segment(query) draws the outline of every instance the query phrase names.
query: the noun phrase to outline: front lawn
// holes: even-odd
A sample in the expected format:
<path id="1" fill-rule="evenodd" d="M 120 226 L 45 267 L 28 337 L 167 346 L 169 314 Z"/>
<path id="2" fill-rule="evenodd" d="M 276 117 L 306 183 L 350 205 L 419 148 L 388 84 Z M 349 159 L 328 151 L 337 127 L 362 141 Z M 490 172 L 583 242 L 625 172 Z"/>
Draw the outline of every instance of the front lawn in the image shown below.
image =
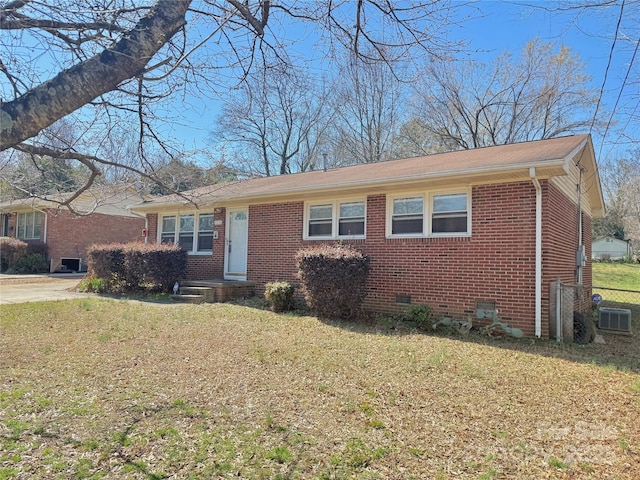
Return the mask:
<path id="1" fill-rule="evenodd" d="M 564 346 L 542 341 L 427 335 L 390 321 L 368 326 L 324 323 L 313 317 L 284 315 L 232 304 L 161 305 L 100 299 L 0 306 L 0 478 L 214 479 L 218 478 L 285 479 L 625 479 L 640 478 L 640 359 L 608 353 L 602 345 Z"/>

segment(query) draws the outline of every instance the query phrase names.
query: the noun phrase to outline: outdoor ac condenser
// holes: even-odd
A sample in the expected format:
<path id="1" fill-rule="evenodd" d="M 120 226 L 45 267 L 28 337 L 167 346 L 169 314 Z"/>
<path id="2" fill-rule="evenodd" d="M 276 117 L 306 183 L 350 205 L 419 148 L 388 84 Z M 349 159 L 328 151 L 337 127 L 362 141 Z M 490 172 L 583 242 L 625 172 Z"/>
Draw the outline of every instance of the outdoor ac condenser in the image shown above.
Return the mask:
<path id="1" fill-rule="evenodd" d="M 631 311 L 627 309 L 609 308 L 603 307 L 599 309 L 599 317 L 598 328 L 618 332 L 627 333 L 631 333 Z"/>

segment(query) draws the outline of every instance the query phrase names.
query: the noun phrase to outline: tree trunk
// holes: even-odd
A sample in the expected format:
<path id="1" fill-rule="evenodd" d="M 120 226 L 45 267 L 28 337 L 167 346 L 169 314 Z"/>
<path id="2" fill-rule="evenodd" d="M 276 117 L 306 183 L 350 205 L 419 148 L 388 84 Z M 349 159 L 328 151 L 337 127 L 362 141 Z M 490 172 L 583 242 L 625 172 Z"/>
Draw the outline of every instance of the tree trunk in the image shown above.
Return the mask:
<path id="1" fill-rule="evenodd" d="M 62 72 L 58 75 L 13 101 L 0 104 L 0 152 L 36 135 L 43 129 L 103 94 L 111 91 L 123 82 L 142 73 L 148 62 L 177 31 L 186 24 L 185 15 L 192 0 L 159 0 L 155 6 L 146 17 L 142 18 L 136 26 L 114 45 L 113 49 L 108 49 L 97 55 Z"/>

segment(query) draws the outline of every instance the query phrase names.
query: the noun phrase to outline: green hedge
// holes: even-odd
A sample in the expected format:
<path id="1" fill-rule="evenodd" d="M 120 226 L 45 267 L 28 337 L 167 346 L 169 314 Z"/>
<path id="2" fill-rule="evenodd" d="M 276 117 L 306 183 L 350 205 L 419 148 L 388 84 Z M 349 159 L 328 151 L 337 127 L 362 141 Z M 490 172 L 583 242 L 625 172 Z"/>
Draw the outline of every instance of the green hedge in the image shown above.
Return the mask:
<path id="1" fill-rule="evenodd" d="M 331 318 L 351 319 L 356 317 L 361 313 L 362 305 L 366 296 L 366 283 L 370 267 L 369 257 L 349 245 L 336 244 L 338 245 L 323 245 L 300 250 L 296 255 L 298 274 L 302 284 L 302 289 L 308 306 L 320 316 Z"/>
<path id="2" fill-rule="evenodd" d="M 158 291 L 168 293 L 177 279 L 183 278 L 186 271 L 187 261 L 187 253 L 176 245 L 129 243 L 125 244 L 95 245 L 89 248 L 87 259 L 89 279 L 101 278 L 106 282 L 106 290 L 112 293 L 141 292 L 151 292 Z"/>
<path id="3" fill-rule="evenodd" d="M 5 271 L 14 269 L 19 259 L 27 254 L 28 247 L 27 243 L 15 238 L 9 237 L 0 237 L 0 271 L 4 272 Z"/>

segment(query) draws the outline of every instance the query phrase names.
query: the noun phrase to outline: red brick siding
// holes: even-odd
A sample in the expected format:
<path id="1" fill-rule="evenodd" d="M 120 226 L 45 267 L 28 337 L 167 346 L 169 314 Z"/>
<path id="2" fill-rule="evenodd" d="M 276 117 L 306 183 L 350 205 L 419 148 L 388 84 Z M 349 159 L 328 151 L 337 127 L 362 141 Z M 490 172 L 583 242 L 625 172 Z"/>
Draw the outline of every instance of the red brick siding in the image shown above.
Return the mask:
<path id="1" fill-rule="evenodd" d="M 280 204 L 256 205 L 249 208 L 248 256 L 247 265 L 247 279 L 259 283 L 258 291 L 263 290 L 265 284 L 269 282 L 282 281 L 296 281 L 295 254 L 307 242 L 302 241 L 303 225 L 303 202 L 292 202 Z"/>
<path id="2" fill-rule="evenodd" d="M 579 233 L 577 203 L 569 199 L 553 184 L 545 182 L 543 188 L 543 286 L 542 291 L 543 327 L 548 327 L 549 285 L 559 277 L 563 283 L 576 284 L 576 254 L 579 243 L 578 237 Z M 582 303 L 576 298 L 575 309 L 583 311 L 590 306 L 590 299 L 592 283 L 591 251 L 592 235 L 591 218 L 583 212 L 582 216 L 583 226 L 583 242 L 585 246 L 587 263 L 583 271 L 584 296 Z"/>
<path id="3" fill-rule="evenodd" d="M 107 215 L 98 213 L 94 213 L 84 216 L 77 216 L 66 210 L 47 210 L 47 240 L 49 256 L 54 262 L 62 258 L 82 258 L 82 264 L 86 267 L 86 251 L 92 244 L 101 244 L 140 241 L 144 240 L 142 233 L 145 224 L 142 218 Z M 44 232 L 44 223 L 42 231 Z"/>
<path id="4" fill-rule="evenodd" d="M 475 317 L 476 301 L 494 301 L 502 320 L 531 336 L 535 335 L 535 188 L 531 182 L 478 186 L 472 188 L 472 236 L 463 238 L 385 239 L 386 195 L 370 195 L 367 200 L 366 240 L 346 241 L 355 245 L 372 258 L 366 308 L 390 313 L 404 311 L 408 306 L 396 303 L 396 295 L 410 296 L 412 305 L 423 303 L 431 305 L 438 314 L 458 318 Z M 257 283 L 257 292 L 261 293 L 266 283 L 276 281 L 296 281 L 295 254 L 301 248 L 319 243 L 302 239 L 304 202 L 300 201 L 278 204 L 253 205 L 249 209 L 247 279 Z M 574 282 L 575 251 L 577 247 L 577 207 L 555 187 L 543 180 L 543 299 L 542 336 L 548 337 L 548 285 L 559 275 L 566 282 Z M 211 257 L 190 256 L 188 279 L 219 278 L 223 273 L 224 257 L 225 209 L 219 209 L 214 217 L 224 223 L 215 227 L 219 234 Z M 585 216 L 583 230 L 587 256 L 590 260 L 591 221 Z M 150 238 L 156 239 L 157 215 L 149 215 Z M 589 260 L 583 278 L 590 294 L 591 266 Z"/>
<path id="5" fill-rule="evenodd" d="M 439 314 L 462 318 L 475 315 L 476 300 L 494 300 L 503 320 L 522 329 L 529 335 L 534 335 L 535 225 L 535 189 L 529 182 L 515 184 L 474 187 L 472 194 L 472 238 L 385 239 L 386 197 L 382 195 L 369 196 L 367 202 L 367 239 L 345 243 L 354 243 L 371 257 L 372 265 L 366 307 L 375 311 L 398 312 L 406 309 L 406 305 L 396 303 L 396 295 L 410 295 L 412 304 L 429 303 Z M 267 282 L 284 280 L 296 281 L 294 255 L 299 248 L 316 243 L 302 240 L 303 202 L 252 206 L 249 215 L 249 236 L 248 279 L 257 282 L 259 292 Z"/>
<path id="6" fill-rule="evenodd" d="M 49 209 L 42 216 L 41 225 L 41 241 L 46 240 L 49 259 L 53 260 L 54 266 L 62 258 L 82 258 L 82 263 L 86 268 L 86 251 L 92 244 L 116 243 L 135 241 L 143 241 L 144 218 L 140 218 L 109 215 L 94 213 L 84 216 L 77 216 L 67 210 Z M 17 232 L 17 213 L 9 216 L 9 236 L 15 237 Z"/>

